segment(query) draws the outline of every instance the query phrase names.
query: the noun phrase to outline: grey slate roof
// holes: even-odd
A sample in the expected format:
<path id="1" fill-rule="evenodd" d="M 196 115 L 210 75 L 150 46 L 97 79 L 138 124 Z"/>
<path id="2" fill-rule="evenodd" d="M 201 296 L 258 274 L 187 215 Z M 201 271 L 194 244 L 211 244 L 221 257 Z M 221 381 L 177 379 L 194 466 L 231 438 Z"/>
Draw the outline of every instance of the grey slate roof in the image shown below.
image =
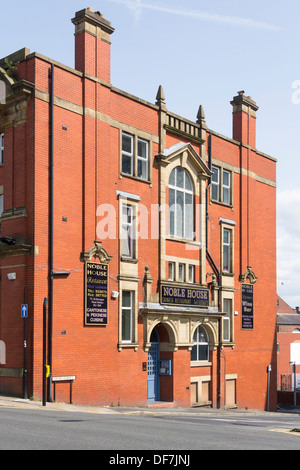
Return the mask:
<path id="1" fill-rule="evenodd" d="M 300 327 L 300 314 L 285 314 L 279 313 L 281 314 L 277 314 L 277 324 L 280 325 L 299 325 Z"/>

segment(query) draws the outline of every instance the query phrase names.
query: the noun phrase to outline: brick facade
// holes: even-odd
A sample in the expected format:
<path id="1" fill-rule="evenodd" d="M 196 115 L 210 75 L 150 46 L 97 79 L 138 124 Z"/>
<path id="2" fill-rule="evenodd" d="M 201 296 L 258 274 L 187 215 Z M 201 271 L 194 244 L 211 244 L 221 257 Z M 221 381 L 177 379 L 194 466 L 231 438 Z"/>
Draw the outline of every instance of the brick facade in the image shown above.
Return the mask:
<path id="1" fill-rule="evenodd" d="M 10 245 L 2 237 L 0 247 L 0 339 L 6 346 L 6 360 L 0 369 L 0 393 L 22 394 L 22 379 L 12 376 L 23 367 L 23 322 L 19 308 L 24 302 L 24 287 L 28 305 L 27 340 L 28 395 L 40 400 L 42 393 L 43 301 L 53 293 L 52 307 L 48 307 L 47 361 L 51 363 L 50 385 L 53 377 L 76 376 L 73 386 L 73 402 L 81 404 L 124 405 L 145 405 L 149 399 L 150 380 L 156 380 L 156 393 L 150 399 L 172 402 L 178 406 L 201 405 L 267 409 L 267 365 L 272 364 L 270 407 L 276 410 L 276 160 L 256 149 L 255 136 L 257 104 L 242 92 L 233 98 L 233 139 L 208 129 L 201 106 L 195 123 L 169 112 L 163 90 L 159 89 L 155 103 L 149 103 L 114 87 L 110 82 L 110 41 L 114 30 L 104 16 L 87 9 L 76 13 L 73 21 L 75 28 L 75 70 L 26 49 L 18 52 L 19 63 L 13 77 L 9 76 L 0 60 L 0 77 L 6 84 L 6 104 L 0 104 L 0 134 L 4 132 L 5 146 L 4 161 L 0 169 L 0 180 L 4 201 L 0 236 L 11 238 L 17 243 Z M 87 261 L 108 264 L 107 324 L 87 325 L 85 317 L 86 296 L 85 273 Z M 159 359 L 171 361 L 171 375 L 149 376 L 155 333 L 159 339 Z M 242 323 L 242 285 L 253 287 L 253 323 Z M 53 275 L 49 271 L 51 188 L 49 177 L 51 142 L 53 146 Z M 69 400 L 69 382 L 56 384 L 56 401 Z M 124 208 L 131 212 L 126 221 L 140 237 L 120 238 L 124 230 Z M 207 302 L 192 305 L 190 298 L 207 295 Z M 169 208 L 175 196 L 174 226 L 169 220 Z M 51 130 L 51 88 L 53 87 L 53 134 Z M 162 292 L 171 292 L 167 305 L 163 303 Z M 201 340 L 195 350 L 194 335 L 198 330 Z M 182 175 L 187 175 L 184 191 L 180 185 Z M 127 153 L 122 150 L 122 139 L 127 139 Z M 16 280 L 10 281 L 6 275 L 16 272 Z M 201 352 L 198 360 L 191 359 L 196 350 Z M 174 279 L 169 279 L 169 269 L 174 269 Z M 188 214 L 181 219 L 183 204 Z M 209 351 L 207 358 L 201 356 L 206 347 Z"/>
<path id="2" fill-rule="evenodd" d="M 299 363 L 300 325 L 299 307 L 295 310 L 288 305 L 281 297 L 277 296 L 277 382 L 278 388 L 285 391 L 294 388 L 293 366 L 293 362 L 295 362 L 296 381 L 296 386 L 299 387 L 299 379 L 300 367 Z"/>

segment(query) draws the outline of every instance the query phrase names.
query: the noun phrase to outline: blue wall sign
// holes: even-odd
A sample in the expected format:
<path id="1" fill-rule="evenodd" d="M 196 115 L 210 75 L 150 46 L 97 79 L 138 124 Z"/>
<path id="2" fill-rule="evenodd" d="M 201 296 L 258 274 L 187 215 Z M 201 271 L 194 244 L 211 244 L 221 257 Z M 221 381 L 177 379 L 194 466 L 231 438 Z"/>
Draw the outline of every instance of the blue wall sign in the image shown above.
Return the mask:
<path id="1" fill-rule="evenodd" d="M 27 304 L 23 304 L 22 306 L 21 304 L 21 318 L 27 318 L 28 316 L 28 306 Z"/>

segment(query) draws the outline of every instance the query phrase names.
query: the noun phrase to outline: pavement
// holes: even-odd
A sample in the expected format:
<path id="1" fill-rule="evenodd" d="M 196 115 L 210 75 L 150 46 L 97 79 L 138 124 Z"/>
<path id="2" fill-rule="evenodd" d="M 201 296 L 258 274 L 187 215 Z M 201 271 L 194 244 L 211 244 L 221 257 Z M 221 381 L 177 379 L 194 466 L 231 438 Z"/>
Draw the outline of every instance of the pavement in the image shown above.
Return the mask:
<path id="1" fill-rule="evenodd" d="M 41 409 L 46 412 L 49 411 L 80 412 L 100 414 L 115 414 L 138 415 L 176 415 L 181 416 L 196 415 L 215 414 L 224 415 L 235 414 L 239 416 L 253 415 L 260 416 L 275 416 L 279 414 L 293 414 L 300 415 L 300 406 L 294 407 L 291 405 L 279 405 L 277 411 L 245 410 L 247 409 L 216 409 L 199 407 L 187 408 L 165 407 L 162 401 L 156 405 L 152 404 L 148 407 L 121 407 L 99 406 L 87 406 L 63 403 L 51 402 L 47 402 L 44 407 L 42 401 L 37 401 L 13 397 L 0 396 L 0 407 L 10 408 L 27 409 Z"/>

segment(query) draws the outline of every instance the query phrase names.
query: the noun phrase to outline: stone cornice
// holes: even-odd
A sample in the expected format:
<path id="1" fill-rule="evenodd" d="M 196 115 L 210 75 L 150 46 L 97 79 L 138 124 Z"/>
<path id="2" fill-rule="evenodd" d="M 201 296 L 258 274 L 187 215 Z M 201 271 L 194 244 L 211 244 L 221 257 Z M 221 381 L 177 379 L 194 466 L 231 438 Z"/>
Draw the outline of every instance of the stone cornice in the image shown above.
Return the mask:
<path id="1" fill-rule="evenodd" d="M 31 254 L 32 250 L 32 246 L 24 243 L 20 244 L 12 245 L 0 245 L 0 258 L 3 258 L 15 256 L 27 255 Z"/>
<path id="2" fill-rule="evenodd" d="M 88 8 L 80 11 L 76 13 L 75 17 L 71 20 L 73 24 L 77 26 L 85 22 L 93 26 L 98 27 L 104 31 L 109 34 L 111 34 L 115 31 L 110 22 L 103 17 L 100 12 L 94 12 L 90 9 Z"/>

